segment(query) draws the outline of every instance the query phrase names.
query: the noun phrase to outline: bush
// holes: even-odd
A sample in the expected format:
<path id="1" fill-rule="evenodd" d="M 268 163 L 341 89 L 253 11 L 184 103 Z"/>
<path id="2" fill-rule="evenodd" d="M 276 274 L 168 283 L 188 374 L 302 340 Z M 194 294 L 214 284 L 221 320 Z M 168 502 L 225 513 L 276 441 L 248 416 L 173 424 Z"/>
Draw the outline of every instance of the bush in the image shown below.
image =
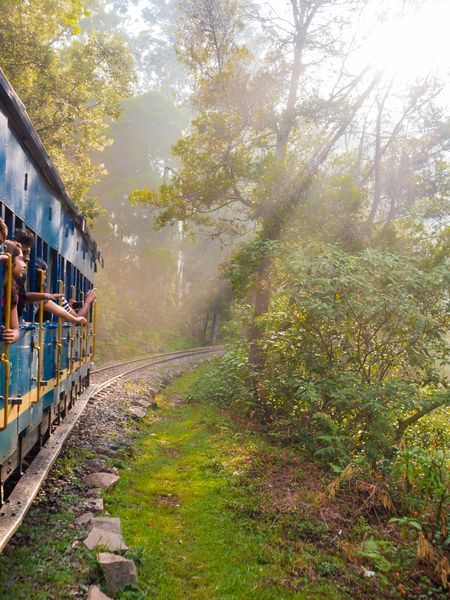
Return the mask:
<path id="1" fill-rule="evenodd" d="M 304 249 L 288 248 L 287 257 L 278 261 L 271 308 L 259 322 L 263 328 L 266 357 L 263 385 L 276 422 L 289 421 L 311 431 L 315 455 L 326 461 L 346 462 L 350 454 L 362 454 L 373 464 L 390 455 L 416 420 L 448 401 L 445 378 L 439 365 L 447 359 L 449 351 L 446 335 L 448 271 L 442 267 L 425 272 L 415 261 L 393 254 L 368 250 L 356 255 L 348 254 L 335 246 L 323 245 Z"/>
<path id="2" fill-rule="evenodd" d="M 253 400 L 249 390 L 245 384 L 248 377 L 248 353 L 244 345 L 241 344 L 234 347 L 233 349 L 226 353 L 224 357 L 211 363 L 210 368 L 193 385 L 188 396 L 188 400 L 192 402 L 198 401 L 209 402 L 214 402 L 223 405 L 239 404 L 246 410 L 251 405 Z"/>

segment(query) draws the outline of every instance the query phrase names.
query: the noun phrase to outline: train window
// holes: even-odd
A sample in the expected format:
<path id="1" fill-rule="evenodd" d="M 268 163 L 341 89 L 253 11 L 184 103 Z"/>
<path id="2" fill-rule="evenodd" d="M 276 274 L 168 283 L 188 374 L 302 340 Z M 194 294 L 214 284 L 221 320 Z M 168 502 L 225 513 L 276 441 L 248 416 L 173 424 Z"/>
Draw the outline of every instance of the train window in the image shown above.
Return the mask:
<path id="1" fill-rule="evenodd" d="M 85 291 L 84 290 L 83 285 L 83 277 L 81 272 L 79 270 L 78 273 L 78 290 L 79 296 L 78 294 L 78 299 L 82 300 L 81 292 Z"/>
<path id="2" fill-rule="evenodd" d="M 15 227 L 15 216 L 12 212 L 8 207 L 3 207 L 5 208 L 4 215 L 4 220 L 8 228 L 9 236 L 10 238 L 14 231 Z"/>
<path id="3" fill-rule="evenodd" d="M 27 286 L 29 291 L 36 291 L 37 287 L 36 268 L 35 269 L 36 258 L 38 255 L 38 243 L 39 239 L 36 235 L 34 245 L 31 251 L 29 266 L 27 273 Z"/>
<path id="4" fill-rule="evenodd" d="M 59 280 L 63 279 L 64 275 L 63 270 L 62 260 L 62 256 L 56 253 L 55 256 L 55 287 L 53 291 L 55 292 L 59 292 Z"/>
<path id="5" fill-rule="evenodd" d="M 48 291 L 52 292 L 56 292 L 58 290 L 59 268 L 59 264 L 58 255 L 56 250 L 50 247 L 50 259 L 48 271 L 48 283 L 50 287 Z"/>
<path id="6" fill-rule="evenodd" d="M 46 282 L 45 291 L 50 291 L 49 288 L 49 284 L 51 287 L 52 279 L 51 275 L 52 273 L 52 267 L 49 250 L 48 244 L 44 241 L 42 239 L 42 253 L 41 258 L 46 262 L 47 266 L 47 278 Z"/>
<path id="7" fill-rule="evenodd" d="M 67 298 L 71 298 L 71 294 L 72 276 L 73 267 L 71 263 L 67 260 L 65 261 L 66 265 L 65 284 L 65 295 Z"/>
<path id="8" fill-rule="evenodd" d="M 74 286 L 73 290 L 74 292 L 73 296 L 71 293 L 71 298 L 75 299 L 73 300 L 78 300 L 78 294 L 79 290 L 78 286 L 79 282 L 78 277 L 78 270 L 74 267 L 72 267 L 72 285 Z"/>

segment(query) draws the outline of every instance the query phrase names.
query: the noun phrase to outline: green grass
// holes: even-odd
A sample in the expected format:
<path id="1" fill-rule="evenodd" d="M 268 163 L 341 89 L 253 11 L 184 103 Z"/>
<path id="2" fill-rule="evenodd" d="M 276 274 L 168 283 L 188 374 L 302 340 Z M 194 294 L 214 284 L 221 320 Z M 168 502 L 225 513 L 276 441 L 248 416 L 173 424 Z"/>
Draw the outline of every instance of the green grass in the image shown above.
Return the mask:
<path id="1" fill-rule="evenodd" d="M 323 580 L 313 583 L 305 579 L 295 585 L 289 571 L 297 560 L 309 563 L 296 555 L 294 547 L 283 548 L 277 528 L 255 518 L 254 513 L 258 511 L 259 498 L 242 479 L 248 460 L 262 442 L 250 434 L 239 432 L 231 421 L 213 405 L 180 403 L 174 406 L 171 401 L 184 395 L 201 369 L 183 376 L 166 391 L 156 419 L 148 418 L 142 437 L 135 450 L 135 457 L 121 475 L 120 483 L 107 498 L 106 508 L 112 514 L 121 518 L 123 534 L 138 563 L 140 586 L 143 596 L 137 593 L 134 597 L 174 600 L 179 598 L 212 599 L 338 599 L 347 597 Z M 123 598 L 131 598 L 128 592 Z"/>
<path id="2" fill-rule="evenodd" d="M 81 544 L 77 541 L 77 534 L 73 527 L 73 515 L 71 507 L 81 496 L 81 492 L 78 497 L 76 486 L 65 491 L 55 492 L 55 504 L 49 502 L 50 498 L 44 495 L 39 496 L 19 530 L 20 542 L 0 556 L 0 600 L 34 600 L 65 599 L 69 597 L 69 590 L 76 590 L 79 584 L 84 584 L 97 569 L 94 556 Z M 52 477 L 76 477 L 72 469 L 92 454 L 85 451 L 74 448 L 59 459 L 52 471 Z M 54 496 L 51 488 L 47 487 L 47 494 Z"/>

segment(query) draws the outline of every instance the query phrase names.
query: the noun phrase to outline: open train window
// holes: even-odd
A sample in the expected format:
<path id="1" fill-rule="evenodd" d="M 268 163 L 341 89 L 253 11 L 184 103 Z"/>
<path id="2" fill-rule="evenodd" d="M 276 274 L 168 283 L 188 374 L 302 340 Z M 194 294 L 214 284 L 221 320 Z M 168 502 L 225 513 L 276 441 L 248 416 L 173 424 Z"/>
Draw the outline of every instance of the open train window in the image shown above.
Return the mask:
<path id="1" fill-rule="evenodd" d="M 15 228 L 15 216 L 14 214 L 8 207 L 4 206 L 4 214 L 3 218 L 8 228 L 8 238 L 10 239 L 14 232 Z"/>
<path id="2" fill-rule="evenodd" d="M 58 292 L 58 285 L 59 273 L 58 268 L 59 266 L 58 255 L 56 250 L 50 247 L 49 252 L 48 275 L 47 275 L 49 288 L 48 287 L 47 291 L 54 292 Z"/>
<path id="3" fill-rule="evenodd" d="M 64 271 L 62 279 L 63 279 L 64 283 L 64 294 L 67 299 L 70 299 L 70 295 L 71 273 L 71 264 L 68 260 L 64 260 Z"/>

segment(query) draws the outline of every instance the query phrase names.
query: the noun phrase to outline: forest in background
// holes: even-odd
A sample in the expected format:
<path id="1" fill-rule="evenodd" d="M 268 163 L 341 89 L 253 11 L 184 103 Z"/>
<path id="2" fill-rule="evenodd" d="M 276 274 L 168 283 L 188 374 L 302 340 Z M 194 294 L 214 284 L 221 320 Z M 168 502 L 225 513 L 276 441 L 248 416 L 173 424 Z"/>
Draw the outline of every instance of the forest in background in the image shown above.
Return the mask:
<path id="1" fill-rule="evenodd" d="M 1 6 L 0 60 L 3 69 L 17 90 L 77 205 L 91 223 L 107 262 L 99 275 L 101 358 L 213 341 L 221 318 L 221 334 L 229 345 L 229 353 L 203 376 L 192 392 L 192 399 L 213 400 L 248 418 L 278 443 L 296 448 L 329 472 L 327 498 L 357 499 L 359 515 L 365 520 L 366 553 L 387 583 L 396 564 L 410 571 L 410 589 L 441 591 L 449 585 L 449 426 L 448 359 L 449 253 L 448 86 L 438 69 L 407 71 L 406 63 L 395 65 L 395 45 L 378 38 L 377 54 L 386 46 L 385 63 L 360 59 L 365 40 L 376 25 L 438 3 L 409 1 L 397 5 L 369 0 L 294 0 L 279 5 L 235 0 L 154 0 L 143 2 L 128 0 L 50 0 L 25 2 L 6 0 Z M 421 46 L 423 54 L 432 42 L 424 27 Z M 383 535 L 370 529 L 375 519 L 385 527 Z"/>
<path id="2" fill-rule="evenodd" d="M 24 104 L 37 131 L 61 175 L 70 196 L 88 221 L 105 260 L 105 269 L 99 269 L 96 285 L 102 308 L 99 312 L 98 359 L 102 361 L 121 356 L 201 343 L 216 337 L 222 285 L 217 276 L 217 266 L 224 254 L 219 242 L 205 238 L 195 240 L 182 232 L 179 225 L 159 231 L 155 231 L 152 213 L 147 208 L 131 207 L 127 196 L 142 185 L 158 185 L 171 173 L 164 168 L 176 164 L 171 157 L 171 146 L 189 123 L 190 109 L 182 104 L 186 94 L 186 74 L 172 46 L 175 24 L 175 2 L 156 1 L 143 3 L 133 0 L 34 0 L 30 2 L 8 0 L 1 4 L 0 64 Z"/>

